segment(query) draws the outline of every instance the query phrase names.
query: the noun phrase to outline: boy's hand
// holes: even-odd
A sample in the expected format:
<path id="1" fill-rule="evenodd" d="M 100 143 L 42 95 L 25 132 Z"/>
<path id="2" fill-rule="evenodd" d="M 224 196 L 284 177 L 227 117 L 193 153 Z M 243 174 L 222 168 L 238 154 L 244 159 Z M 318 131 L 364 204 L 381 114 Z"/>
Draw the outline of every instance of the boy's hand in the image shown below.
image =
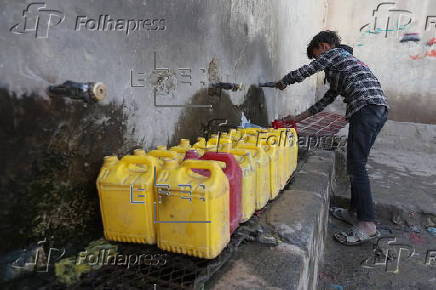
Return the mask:
<path id="1" fill-rule="evenodd" d="M 289 115 L 287 116 L 282 118 L 283 121 L 287 121 L 296 122 L 296 116 Z"/>
<path id="2" fill-rule="evenodd" d="M 297 122 L 297 123 L 311 116 L 311 113 L 307 111 L 304 112 L 296 116 L 289 115 L 283 118 L 284 121 L 290 121 Z"/>
<path id="3" fill-rule="evenodd" d="M 284 90 L 287 86 L 283 81 L 280 81 L 276 82 L 276 88 L 281 89 L 279 90 Z"/>

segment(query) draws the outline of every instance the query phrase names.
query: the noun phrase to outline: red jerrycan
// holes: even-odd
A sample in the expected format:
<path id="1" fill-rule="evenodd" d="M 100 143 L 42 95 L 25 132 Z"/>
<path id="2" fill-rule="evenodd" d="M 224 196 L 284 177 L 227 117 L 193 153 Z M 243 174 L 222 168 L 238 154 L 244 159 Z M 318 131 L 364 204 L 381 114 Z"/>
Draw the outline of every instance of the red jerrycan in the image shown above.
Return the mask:
<path id="1" fill-rule="evenodd" d="M 183 160 L 192 159 L 196 160 L 200 159 L 201 156 L 200 155 L 197 150 L 188 150 L 187 152 L 186 150 L 185 156 Z"/>
<path id="2" fill-rule="evenodd" d="M 274 129 L 285 128 L 294 128 L 296 132 L 297 133 L 298 133 L 297 128 L 297 122 L 293 121 L 288 121 L 277 119 L 273 121 L 272 122 L 272 126 Z"/>
<path id="3" fill-rule="evenodd" d="M 242 171 L 239 164 L 233 155 L 228 153 L 220 152 L 206 152 L 199 160 L 211 160 L 224 162 L 226 164 L 226 168 L 223 171 L 229 181 L 230 189 L 229 207 L 230 209 L 230 234 L 232 234 L 237 227 L 238 227 L 242 217 L 241 206 L 242 176 Z"/>

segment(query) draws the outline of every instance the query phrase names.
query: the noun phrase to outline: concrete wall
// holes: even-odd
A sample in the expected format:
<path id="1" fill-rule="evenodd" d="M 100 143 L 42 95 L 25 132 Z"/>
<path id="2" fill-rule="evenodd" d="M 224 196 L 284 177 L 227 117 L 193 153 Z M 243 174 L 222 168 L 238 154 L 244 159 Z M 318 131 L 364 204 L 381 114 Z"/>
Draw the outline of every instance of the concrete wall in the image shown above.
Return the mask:
<path id="1" fill-rule="evenodd" d="M 384 1 L 372 0 L 364 1 L 352 0 L 328 0 L 327 28 L 338 31 L 345 43 L 354 47 L 354 54 L 363 61 L 368 64 L 379 79 L 392 107 L 390 119 L 398 121 L 404 121 L 430 123 L 436 123 L 435 111 L 436 105 L 436 72 L 435 68 L 436 54 L 436 43 L 431 46 L 426 44 L 430 39 L 436 36 L 436 2 L 429 0 L 404 0 Z M 420 42 L 400 42 L 405 33 L 418 33 Z"/>
<path id="2" fill-rule="evenodd" d="M 309 39 L 322 28 L 325 21 L 326 1 L 207 0 L 117 1 L 47 1 L 45 6 L 30 6 L 27 13 L 23 13 L 30 1 L 5 0 L 1 5 L 0 31 L 1 47 L 0 61 L 1 127 L 0 180 L 1 190 L 2 236 L 10 236 L 9 242 L 2 244 L 2 251 L 23 246 L 49 234 L 59 241 L 73 243 L 101 235 L 97 194 L 94 184 L 103 156 L 110 154 L 125 155 L 136 147 L 150 148 L 160 144 L 172 145 L 181 137 L 194 139 L 208 130 L 208 120 L 225 117 L 233 127 L 238 124 L 242 110 L 253 121 L 265 126 L 275 116 L 298 112 L 305 109 L 315 101 L 316 77 L 283 91 L 256 88 L 258 81 L 278 80 L 289 70 L 307 62 L 304 50 Z M 101 81 L 108 85 L 108 98 L 96 104 L 87 104 L 79 100 L 48 97 L 46 91 L 48 86 L 66 81 Z M 220 81 L 243 82 L 246 88 L 239 92 L 231 93 L 208 89 L 208 82 Z M 96 27 L 100 15 L 120 20 L 119 31 L 98 31 L 104 26 Z M 153 90 L 157 90 L 157 104 L 212 104 L 213 108 L 154 107 Z M 134 21 L 131 21 L 129 34 L 122 25 L 125 20 L 142 20 L 141 31 L 134 31 Z M 39 14 L 39 25 L 35 31 L 31 25 Z M 24 28 L 24 14 L 29 25 Z M 154 23 L 143 19 L 157 19 Z"/>

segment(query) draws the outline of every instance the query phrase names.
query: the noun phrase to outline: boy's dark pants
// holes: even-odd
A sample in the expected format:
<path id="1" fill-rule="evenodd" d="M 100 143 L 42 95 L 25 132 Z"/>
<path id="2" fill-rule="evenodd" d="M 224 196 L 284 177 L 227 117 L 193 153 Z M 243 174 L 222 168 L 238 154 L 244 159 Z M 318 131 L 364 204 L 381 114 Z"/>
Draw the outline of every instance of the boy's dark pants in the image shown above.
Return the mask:
<path id="1" fill-rule="evenodd" d="M 347 144 L 347 171 L 350 177 L 351 187 L 351 203 L 350 210 L 357 210 L 357 216 L 359 221 L 365 221 L 372 222 L 375 220 L 375 216 L 372 197 L 368 175 L 366 169 L 366 164 L 370 150 L 375 141 L 377 136 L 387 119 L 387 107 L 380 105 L 367 105 L 352 115 L 349 121 L 349 130 Z"/>

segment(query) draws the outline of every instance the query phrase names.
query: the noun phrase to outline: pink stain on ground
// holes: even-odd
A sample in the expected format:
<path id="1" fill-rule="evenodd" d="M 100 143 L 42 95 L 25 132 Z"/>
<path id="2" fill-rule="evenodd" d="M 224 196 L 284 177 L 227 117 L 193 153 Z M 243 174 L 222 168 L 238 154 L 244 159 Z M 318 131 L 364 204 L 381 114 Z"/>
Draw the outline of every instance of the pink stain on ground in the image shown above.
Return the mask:
<path id="1" fill-rule="evenodd" d="M 417 233 L 412 232 L 409 237 L 410 241 L 415 244 L 423 244 L 425 242 L 422 236 Z"/>

